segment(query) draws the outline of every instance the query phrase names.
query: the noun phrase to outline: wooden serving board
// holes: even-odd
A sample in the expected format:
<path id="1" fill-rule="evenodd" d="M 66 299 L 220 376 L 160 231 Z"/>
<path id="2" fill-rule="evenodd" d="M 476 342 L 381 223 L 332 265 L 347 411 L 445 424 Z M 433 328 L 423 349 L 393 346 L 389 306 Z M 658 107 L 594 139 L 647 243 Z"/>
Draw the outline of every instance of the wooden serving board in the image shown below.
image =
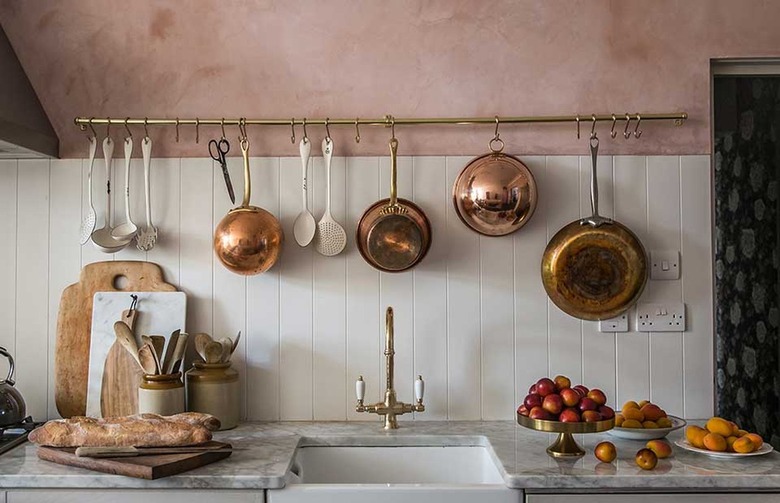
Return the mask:
<path id="1" fill-rule="evenodd" d="M 55 400 L 58 411 L 63 418 L 86 414 L 86 407 L 93 297 L 96 292 L 137 291 L 151 292 L 166 291 L 176 291 L 176 287 L 165 282 L 161 267 L 154 263 L 139 261 L 109 261 L 89 264 L 82 269 L 79 282 L 68 286 L 62 293 L 58 315 L 55 360 Z M 126 278 L 126 283 L 122 289 L 115 287 L 115 281 L 121 277 Z"/>
<path id="2" fill-rule="evenodd" d="M 112 474 L 152 480 L 173 475 L 197 468 L 229 457 L 232 452 L 209 452 L 156 455 L 116 458 L 97 458 L 79 457 L 75 455 L 76 447 L 62 448 L 40 446 L 37 451 L 39 458 L 51 462 Z M 229 449 L 233 447 L 229 444 L 212 441 L 202 446 L 217 449 Z"/>

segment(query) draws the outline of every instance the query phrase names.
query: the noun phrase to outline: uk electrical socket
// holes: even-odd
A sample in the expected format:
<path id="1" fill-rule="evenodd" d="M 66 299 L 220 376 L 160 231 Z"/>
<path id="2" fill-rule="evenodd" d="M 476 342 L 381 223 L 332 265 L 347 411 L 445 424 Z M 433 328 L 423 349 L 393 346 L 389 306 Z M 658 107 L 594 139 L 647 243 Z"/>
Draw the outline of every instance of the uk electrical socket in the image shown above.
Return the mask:
<path id="1" fill-rule="evenodd" d="M 684 303 L 639 303 L 637 306 L 637 330 L 640 332 L 684 332 L 686 328 L 685 307 Z"/>
<path id="2" fill-rule="evenodd" d="M 599 332 L 628 332 L 628 312 L 624 312 L 616 317 L 604 320 L 599 321 Z"/>

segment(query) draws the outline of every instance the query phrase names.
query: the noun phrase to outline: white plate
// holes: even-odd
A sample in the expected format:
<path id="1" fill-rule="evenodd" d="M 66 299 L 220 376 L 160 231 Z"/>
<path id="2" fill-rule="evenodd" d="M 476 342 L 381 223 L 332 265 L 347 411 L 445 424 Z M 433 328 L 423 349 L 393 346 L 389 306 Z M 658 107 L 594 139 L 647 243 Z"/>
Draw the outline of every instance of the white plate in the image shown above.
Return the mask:
<path id="1" fill-rule="evenodd" d="M 619 438 L 634 440 L 650 440 L 663 438 L 671 432 L 680 428 L 686 425 L 686 421 L 678 417 L 669 415 L 668 417 L 672 422 L 672 426 L 667 428 L 646 429 L 640 428 L 627 428 L 615 427 L 608 432 L 609 434 Z"/>
<path id="2" fill-rule="evenodd" d="M 675 443 L 677 446 L 689 451 L 707 455 L 711 457 L 725 459 L 742 458 L 747 457 L 764 455 L 773 451 L 774 450 L 772 446 L 766 442 L 756 451 L 748 453 L 720 452 L 697 448 L 693 446 L 684 439 L 678 439 Z"/>

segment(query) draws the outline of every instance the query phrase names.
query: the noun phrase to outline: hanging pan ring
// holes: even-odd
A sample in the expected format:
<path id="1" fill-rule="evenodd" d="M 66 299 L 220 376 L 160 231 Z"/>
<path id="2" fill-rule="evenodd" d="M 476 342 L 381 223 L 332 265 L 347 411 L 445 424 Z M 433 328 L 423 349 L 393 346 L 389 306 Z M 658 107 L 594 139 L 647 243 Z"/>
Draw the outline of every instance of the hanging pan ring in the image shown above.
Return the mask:
<path id="1" fill-rule="evenodd" d="M 124 122 L 124 126 L 127 132 L 129 138 L 132 138 L 132 133 L 129 128 L 128 125 L 129 117 L 127 117 Z"/>
<path id="2" fill-rule="evenodd" d="M 360 135 L 359 126 L 359 118 L 356 118 L 354 123 L 355 125 L 356 134 L 355 139 L 356 143 L 360 143 L 360 139 L 361 139 Z"/>
<path id="3" fill-rule="evenodd" d="M 612 125 L 610 133 L 610 136 L 614 139 L 617 135 L 617 131 L 615 131 L 615 128 L 617 119 L 615 114 L 612 114 Z"/>
<path id="4" fill-rule="evenodd" d="M 592 114 L 592 126 L 590 134 L 590 139 L 596 138 L 596 127 L 597 119 L 595 114 Z"/>
<path id="5" fill-rule="evenodd" d="M 222 134 L 221 138 L 222 140 L 226 139 L 225 131 L 224 126 L 225 122 L 225 118 L 223 117 L 220 122 L 221 130 L 221 134 Z"/>
<path id="6" fill-rule="evenodd" d="M 296 137 L 295 134 L 295 120 L 293 117 L 290 122 L 291 128 L 291 143 L 294 144 L 295 144 Z"/>
<path id="7" fill-rule="evenodd" d="M 635 138 L 639 139 L 643 131 L 639 130 L 639 129 L 641 122 L 641 116 L 638 114 L 636 114 L 637 122 L 633 133 Z"/>
<path id="8" fill-rule="evenodd" d="M 625 128 L 623 133 L 624 139 L 626 139 L 630 138 L 631 134 L 628 130 L 629 128 L 629 124 L 631 120 L 631 116 L 627 113 L 625 115 L 626 125 L 625 123 Z"/>
<path id="9" fill-rule="evenodd" d="M 501 140 L 499 130 L 499 125 L 500 121 L 498 116 L 495 116 L 495 128 L 494 137 L 490 141 L 488 146 L 491 151 L 495 154 L 501 153 L 505 145 L 503 140 Z M 498 145 L 498 148 L 494 147 L 494 144 Z"/>
<path id="10" fill-rule="evenodd" d="M 326 117 L 325 122 L 326 134 L 326 138 L 325 138 L 328 142 L 329 143 L 331 142 L 331 138 L 329 128 L 329 118 Z"/>

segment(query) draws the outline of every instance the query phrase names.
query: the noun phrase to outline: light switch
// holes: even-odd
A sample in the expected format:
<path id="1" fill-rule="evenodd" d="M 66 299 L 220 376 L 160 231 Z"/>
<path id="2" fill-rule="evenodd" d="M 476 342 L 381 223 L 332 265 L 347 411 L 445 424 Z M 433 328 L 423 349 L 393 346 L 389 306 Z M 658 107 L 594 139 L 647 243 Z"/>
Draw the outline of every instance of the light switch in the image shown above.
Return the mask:
<path id="1" fill-rule="evenodd" d="M 636 307 L 637 313 L 636 318 L 638 332 L 684 332 L 686 328 L 685 307 L 684 303 L 670 302 L 672 303 L 638 303 Z"/>
<path id="2" fill-rule="evenodd" d="M 680 278 L 680 256 L 679 251 L 650 251 L 650 279 L 655 280 L 675 280 Z"/>

